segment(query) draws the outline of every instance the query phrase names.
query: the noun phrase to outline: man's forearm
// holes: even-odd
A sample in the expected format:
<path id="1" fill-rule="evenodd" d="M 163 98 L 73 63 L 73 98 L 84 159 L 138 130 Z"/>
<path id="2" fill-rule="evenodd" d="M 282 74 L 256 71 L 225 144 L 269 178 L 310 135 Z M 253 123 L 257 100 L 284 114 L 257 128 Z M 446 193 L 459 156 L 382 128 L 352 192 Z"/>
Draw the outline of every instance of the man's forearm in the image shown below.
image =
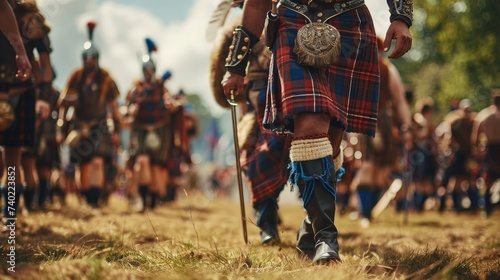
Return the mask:
<path id="1" fill-rule="evenodd" d="M 243 12 L 242 25 L 255 36 L 259 38 L 262 33 L 264 26 L 265 19 L 267 11 L 270 9 L 270 5 L 271 1 L 267 0 L 246 0 L 244 5 Z"/>
<path id="2" fill-rule="evenodd" d="M 24 47 L 18 28 L 18 24 L 12 9 L 6 0 L 0 0 L 0 28 L 13 47 L 17 55 L 26 55 Z"/>
<path id="3" fill-rule="evenodd" d="M 388 5 L 391 13 L 390 20 L 391 22 L 395 20 L 400 20 L 406 23 L 409 28 L 412 24 L 413 18 L 413 0 L 387 0 Z"/>

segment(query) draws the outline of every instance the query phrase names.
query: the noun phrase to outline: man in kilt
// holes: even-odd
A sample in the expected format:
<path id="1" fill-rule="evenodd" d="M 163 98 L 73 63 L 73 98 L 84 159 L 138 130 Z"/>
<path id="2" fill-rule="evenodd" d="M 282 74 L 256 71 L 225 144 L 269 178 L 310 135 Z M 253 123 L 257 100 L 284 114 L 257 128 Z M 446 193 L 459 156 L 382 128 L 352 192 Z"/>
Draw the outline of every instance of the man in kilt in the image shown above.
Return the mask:
<path id="1" fill-rule="evenodd" d="M 386 58 L 383 57 L 383 40 L 378 36 L 377 43 L 379 54 L 380 84 L 380 90 L 377 123 L 377 130 L 374 138 L 367 136 L 365 143 L 362 165 L 356 175 L 358 181 L 357 192 L 359 200 L 359 206 L 362 218 L 362 225 L 367 225 L 372 219 L 372 211 L 378 201 L 381 197 L 383 193 L 392 182 L 391 173 L 397 169 L 396 163 L 400 162 L 399 158 L 400 156 L 398 143 L 401 137 L 399 133 L 403 133 L 409 144 L 411 140 L 411 135 L 408 129 L 412 123 L 409 105 L 405 99 L 405 89 L 397 68 Z M 400 127 L 404 129 L 396 129 Z"/>
<path id="2" fill-rule="evenodd" d="M 164 80 L 156 77 L 156 66 L 151 56 L 156 47 L 152 40 L 146 39 L 149 54 L 144 56 L 142 66 L 143 76 L 143 80 L 137 82 L 135 86 L 128 94 L 127 99 L 127 103 L 129 114 L 133 117 L 131 133 L 130 150 L 130 154 L 133 161 L 133 176 L 135 183 L 138 187 L 140 196 L 142 197 L 143 211 L 147 208 L 155 209 L 158 199 L 165 197 L 168 178 L 167 167 L 173 142 L 172 116 L 171 115 L 175 106 L 170 95 L 164 85 Z"/>
<path id="3" fill-rule="evenodd" d="M 101 194 L 105 185 L 105 164 L 112 160 L 114 148 L 119 143 L 120 120 L 117 101 L 119 94 L 118 88 L 109 73 L 98 65 L 99 53 L 92 40 L 95 23 L 89 21 L 88 26 L 89 41 L 85 43 L 82 55 L 83 67 L 77 69 L 71 74 L 66 86 L 60 95 L 59 104 L 62 108 L 59 120 L 62 131 L 70 131 L 66 138 L 70 148 L 70 162 L 79 166 L 80 174 L 80 193 L 91 207 L 98 207 Z M 67 122 L 67 111 L 71 106 L 75 109 L 71 122 Z M 108 116 L 112 119 L 113 126 L 108 126 Z M 65 127 L 71 125 L 70 129 Z"/>
<path id="4" fill-rule="evenodd" d="M 43 18 L 38 11 L 16 1 L 8 1 L 11 7 L 5 6 L 5 2 L 2 2 L 2 13 L 13 8 L 17 21 L 13 20 L 10 13 L 5 17 L 1 16 L 0 25 L 5 34 L 0 33 L 0 92 L 1 98 L 0 145 L 4 147 L 4 164 L 7 170 L 7 182 L 3 188 L 4 203 L 3 214 L 4 218 L 15 218 L 20 195 L 24 190 L 24 182 L 22 176 L 21 153 L 23 147 L 34 147 L 36 114 L 39 114 L 40 120 L 47 119 L 49 112 L 49 96 L 47 91 L 36 92 L 34 82 L 31 78 L 31 65 L 29 61 L 33 59 L 33 49 L 43 52 L 47 50 L 41 41 L 48 31 Z M 19 25 L 13 24 L 15 22 Z"/>
<path id="5" fill-rule="evenodd" d="M 249 65 L 245 91 L 246 100 L 241 100 L 242 111 L 246 112 L 238 124 L 238 134 L 241 151 L 240 160 L 247 185 L 250 189 L 252 198 L 252 204 L 257 216 L 257 224 L 260 228 L 261 244 L 279 243 L 278 224 L 278 197 L 287 181 L 287 170 L 289 142 L 286 141 L 286 135 L 279 135 L 266 130 L 262 126 L 266 102 L 266 93 L 271 53 L 261 39 L 253 48 L 249 58 Z M 241 23 L 241 17 L 225 30 L 216 43 L 213 51 L 211 72 L 213 92 L 219 104 L 226 108 L 230 106 L 227 102 L 220 83 L 225 71 L 224 65 L 232 39 L 232 33 L 235 27 Z M 231 5 L 241 7 L 244 1 L 234 0 Z M 217 98 L 219 92 L 223 97 Z M 222 73 L 214 73 L 220 71 Z"/>
<path id="6" fill-rule="evenodd" d="M 24 193 L 24 205 L 27 210 L 31 210 L 33 199 L 38 191 L 37 204 L 39 208 L 43 207 L 49 187 L 52 165 L 59 163 L 57 144 L 55 146 L 55 121 L 57 120 L 52 113 L 56 111 L 56 106 L 58 94 L 53 92 L 52 83 L 54 79 L 54 72 L 52 68 L 50 56 L 52 48 L 48 35 L 49 29 L 42 17 L 39 22 L 44 26 L 44 32 L 40 34 L 41 38 L 33 42 L 33 47 L 26 50 L 31 53 L 36 49 L 38 53 L 38 59 L 31 59 L 33 77 L 37 94 L 49 97 L 50 113 L 49 118 L 42 121 L 38 119 L 35 123 L 35 147 L 24 147 L 22 154 L 22 162 L 23 170 L 26 186 Z M 36 2 L 22 2 L 16 9 L 17 13 L 23 18 L 21 21 L 27 20 L 26 18 L 34 14 L 39 16 L 39 11 Z M 37 159 L 43 152 L 46 162 L 39 162 Z M 52 125 L 52 134 L 50 131 Z M 48 163 L 49 159 L 52 162 Z"/>
<path id="7" fill-rule="evenodd" d="M 166 195 L 162 198 L 164 202 L 172 202 L 176 200 L 177 196 L 177 192 L 183 180 L 183 175 L 189 168 L 192 163 L 190 149 L 190 143 L 196 136 L 198 132 L 198 123 L 196 115 L 189 109 L 190 105 L 188 104 L 183 90 L 181 89 L 178 94 L 174 95 L 172 99 L 174 109 L 171 113 L 172 124 L 171 129 L 173 130 L 171 142 L 171 150 L 167 167 L 168 173 L 168 180 L 166 188 Z"/>
<path id="8" fill-rule="evenodd" d="M 338 232 L 334 224 L 335 206 L 335 187 L 337 179 L 341 175 L 342 155 L 339 147 L 345 131 L 362 133 L 373 136 L 376 129 L 379 85 L 379 76 L 376 37 L 372 20 L 363 0 L 282 0 L 277 12 L 279 24 L 275 30 L 267 30 L 267 34 L 276 37 L 267 41 L 272 43 L 272 59 L 263 125 L 265 129 L 281 133 L 293 133 L 290 151 L 290 183 L 298 186 L 307 215 L 301 227 L 307 228 L 299 234 L 299 247 L 303 238 L 314 244 L 313 263 L 325 263 L 340 261 L 337 242 Z M 242 25 L 236 28 L 233 34 L 233 40 L 226 66 L 228 73 L 223 82 L 225 93 L 229 98 L 233 92 L 238 94 L 243 92 L 248 56 L 263 30 L 266 14 L 270 7 L 270 0 L 247 0 L 244 7 Z M 412 18 L 412 4 L 410 0 L 404 0 L 399 3 L 388 1 L 391 12 L 391 23 L 384 44 L 384 49 L 388 50 L 392 39 L 396 39 L 396 48 L 388 57 L 397 59 L 411 48 L 411 37 L 409 30 Z"/>
<path id="9" fill-rule="evenodd" d="M 485 177 L 486 189 L 484 195 L 485 204 L 484 207 L 484 213 L 488 218 L 493 214 L 494 204 L 492 200 L 493 192 L 493 186 L 500 178 L 500 132 L 497 125 L 500 123 L 500 90 L 496 90 L 492 91 L 492 102 L 494 107 L 487 109 L 486 113 L 479 122 L 479 138 L 477 135 L 473 138 L 476 143 L 472 143 L 478 145 L 478 153 L 483 158 L 482 169 Z"/>

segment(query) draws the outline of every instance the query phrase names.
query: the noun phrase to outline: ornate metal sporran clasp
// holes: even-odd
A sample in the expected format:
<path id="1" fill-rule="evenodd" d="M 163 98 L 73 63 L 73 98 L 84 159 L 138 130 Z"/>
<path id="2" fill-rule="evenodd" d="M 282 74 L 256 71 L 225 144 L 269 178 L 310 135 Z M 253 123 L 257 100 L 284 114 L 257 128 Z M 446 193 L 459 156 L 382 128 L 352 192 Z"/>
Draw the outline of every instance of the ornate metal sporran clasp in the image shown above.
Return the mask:
<path id="1" fill-rule="evenodd" d="M 337 62 L 340 54 L 340 33 L 335 27 L 329 24 L 313 22 L 305 25 L 299 29 L 295 42 L 294 51 L 300 64 L 313 67 L 328 67 Z"/>
<path id="2" fill-rule="evenodd" d="M 161 146 L 161 141 L 159 135 L 154 131 L 151 131 L 147 132 L 144 143 L 145 147 L 151 151 L 157 151 Z"/>
<path id="3" fill-rule="evenodd" d="M 10 103 L 7 95 L 7 98 L 0 98 L 0 132 L 2 132 L 6 130 L 11 126 L 15 119 L 15 116 L 14 109 Z"/>

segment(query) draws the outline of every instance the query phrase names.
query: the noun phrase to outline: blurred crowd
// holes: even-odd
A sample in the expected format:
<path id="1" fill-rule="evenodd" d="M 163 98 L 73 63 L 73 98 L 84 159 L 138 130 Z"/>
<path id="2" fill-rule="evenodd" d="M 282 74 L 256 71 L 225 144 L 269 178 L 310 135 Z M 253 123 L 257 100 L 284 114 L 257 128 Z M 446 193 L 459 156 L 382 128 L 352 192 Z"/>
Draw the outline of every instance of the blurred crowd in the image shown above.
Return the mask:
<path id="1" fill-rule="evenodd" d="M 344 179 L 338 185 L 338 201 L 342 214 L 351 212 L 353 218 L 359 218 L 363 225 L 368 225 L 382 210 L 391 205 L 399 212 L 409 210 L 420 213 L 424 211 L 433 210 L 441 212 L 452 211 L 457 214 L 468 213 L 489 217 L 499 204 L 500 198 L 499 161 L 498 147 L 500 143 L 497 132 L 500 122 L 500 91 L 494 89 L 491 93 L 491 105 L 475 113 L 469 99 L 455 100 L 450 101 L 449 111 L 441 117 L 435 116 L 435 106 L 432 98 L 428 97 L 415 102 L 412 90 L 406 89 L 406 103 L 415 104 L 410 127 L 401 127 L 398 120 L 394 119 L 390 129 L 377 135 L 374 139 L 368 139 L 364 136 L 356 134 L 347 134 L 343 143 L 345 160 L 344 165 L 346 172 Z M 379 156 L 375 162 L 369 159 Z M 390 145 L 395 149 L 387 149 Z"/>
<path id="2" fill-rule="evenodd" d="M 141 58 L 142 77 L 130 81 L 128 93 L 120 93 L 113 77 L 113 69 L 105 69 L 100 66 L 100 50 L 93 40 L 94 32 L 98 32 L 98 23 L 87 22 L 88 39 L 84 42 L 81 54 L 81 65 L 77 65 L 62 90 L 52 86 L 57 74 L 50 58 L 54 55 L 49 35 L 51 28 L 39 10 L 35 1 L 1 1 L 2 12 L 9 14 L 1 19 L 0 48 L 0 174 L 2 181 L 2 213 L 4 219 L 15 218 L 19 211 L 24 212 L 43 209 L 55 203 L 64 205 L 67 193 L 76 193 L 80 204 L 98 208 L 106 205 L 111 194 L 118 191 L 129 198 L 131 209 L 144 212 L 148 208 L 153 210 L 158 205 L 175 200 L 177 191 L 191 165 L 190 143 L 198 134 L 198 120 L 183 91 L 171 92 L 166 85 L 172 74 L 169 70 L 161 75 L 157 73 L 155 58 L 157 47 L 153 40 L 144 38 L 147 51 Z"/>

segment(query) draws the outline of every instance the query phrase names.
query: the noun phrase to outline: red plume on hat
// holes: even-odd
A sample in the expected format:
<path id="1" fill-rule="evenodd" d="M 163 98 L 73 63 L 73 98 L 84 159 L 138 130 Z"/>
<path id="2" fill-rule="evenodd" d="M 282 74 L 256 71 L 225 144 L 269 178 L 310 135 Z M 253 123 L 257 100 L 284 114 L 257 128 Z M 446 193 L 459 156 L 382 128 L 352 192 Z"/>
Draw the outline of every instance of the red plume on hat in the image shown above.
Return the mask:
<path id="1" fill-rule="evenodd" d="M 91 21 L 87 23 L 88 33 L 88 38 L 91 43 L 93 39 L 94 28 L 95 30 L 96 24 L 96 23 L 92 21 Z"/>
<path id="2" fill-rule="evenodd" d="M 93 42 L 93 37 L 96 24 L 94 21 L 90 21 L 87 23 L 88 37 L 88 41 L 85 42 L 84 46 L 84 50 L 82 54 L 83 59 L 89 58 L 90 57 L 97 58 L 99 57 L 99 53 Z"/>

